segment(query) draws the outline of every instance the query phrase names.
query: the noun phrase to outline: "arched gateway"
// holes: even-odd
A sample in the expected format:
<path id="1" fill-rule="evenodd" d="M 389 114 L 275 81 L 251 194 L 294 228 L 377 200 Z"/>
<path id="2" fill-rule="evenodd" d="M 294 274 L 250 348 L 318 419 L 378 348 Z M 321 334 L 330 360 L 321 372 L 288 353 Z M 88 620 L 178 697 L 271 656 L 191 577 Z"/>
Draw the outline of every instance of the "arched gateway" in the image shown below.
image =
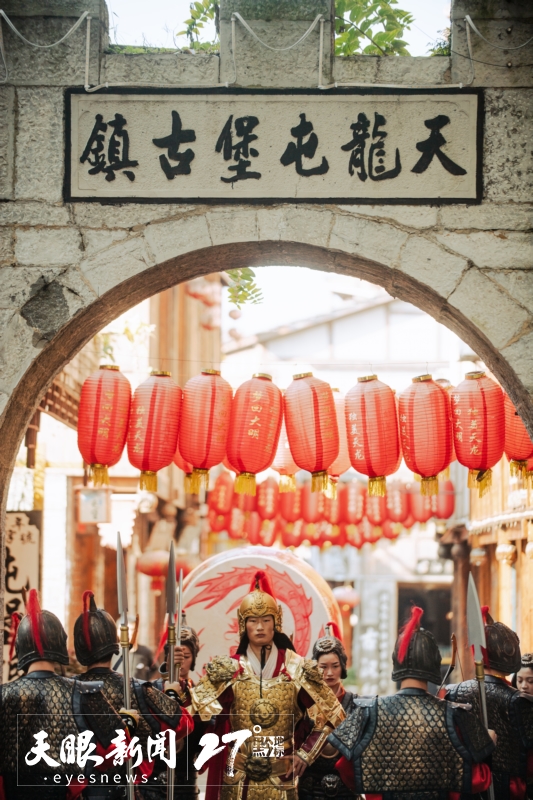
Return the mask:
<path id="1" fill-rule="evenodd" d="M 467 0 L 453 4 L 453 57 L 420 58 L 332 57 L 332 1 L 221 0 L 221 56 L 182 53 L 129 55 L 107 52 L 107 12 L 103 0 L 56 0 L 45 17 L 40 4 L 8 1 L 3 8 L 27 39 L 44 43 L 60 40 L 83 11 L 91 13 L 65 43 L 54 49 L 33 51 L 3 25 L 8 82 L 0 87 L 0 236 L 1 416 L 0 485 L 3 505 L 14 459 L 30 417 L 52 378 L 102 326 L 142 299 L 179 282 L 216 270 L 253 265 L 299 265 L 354 275 L 382 285 L 392 295 L 411 302 L 453 330 L 478 353 L 502 383 L 533 433 L 533 299 L 531 229 L 531 71 L 522 65 L 533 61 L 531 44 L 512 57 L 491 48 L 472 32 L 474 62 L 467 59 L 466 13 L 489 39 L 515 46 L 528 38 L 521 5 L 502 1 L 501 9 Z M 274 53 L 253 39 L 243 19 L 272 47 L 289 47 L 311 28 L 308 37 L 293 49 Z M 96 93 L 74 88 L 83 85 L 101 85 Z"/>

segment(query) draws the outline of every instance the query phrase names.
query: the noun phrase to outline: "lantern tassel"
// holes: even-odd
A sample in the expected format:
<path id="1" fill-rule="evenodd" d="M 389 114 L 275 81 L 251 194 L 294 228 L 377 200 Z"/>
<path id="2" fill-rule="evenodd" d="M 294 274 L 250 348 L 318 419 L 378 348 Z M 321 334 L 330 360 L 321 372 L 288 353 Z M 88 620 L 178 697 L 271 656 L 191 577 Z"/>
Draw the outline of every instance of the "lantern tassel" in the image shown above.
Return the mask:
<path id="1" fill-rule="evenodd" d="M 451 479 L 450 478 L 450 467 L 449 465 L 437 475 L 438 479 L 438 480 L 442 481 Z"/>
<path id="2" fill-rule="evenodd" d="M 532 490 L 533 490 L 533 470 L 527 470 L 525 477 L 525 485 L 527 489 Z"/>
<path id="3" fill-rule="evenodd" d="M 420 475 L 416 473 L 413 473 L 413 477 L 416 482 L 421 482 L 422 479 Z"/>
<path id="4" fill-rule="evenodd" d="M 280 475 L 279 488 L 279 493 L 288 493 L 296 491 L 296 480 L 295 475 Z"/>
<path id="5" fill-rule="evenodd" d="M 254 473 L 242 472 L 236 477 L 234 485 L 234 491 L 238 494 L 242 494 L 250 496 L 256 496 L 256 478 Z"/>
<path id="6" fill-rule="evenodd" d="M 492 469 L 486 469 L 488 470 L 479 471 L 476 480 L 476 485 L 479 490 L 479 497 L 481 498 L 487 494 L 490 490 L 492 486 Z"/>
<path id="7" fill-rule="evenodd" d="M 108 470 L 107 466 L 99 463 L 95 463 L 90 465 L 90 473 L 94 487 L 109 486 L 109 479 Z"/>
<path id="8" fill-rule="evenodd" d="M 468 477 L 468 481 L 467 485 L 469 489 L 473 489 L 478 488 L 478 486 L 476 482 L 476 479 L 478 474 L 478 470 L 470 469 L 469 468 Z"/>
<path id="9" fill-rule="evenodd" d="M 328 499 L 335 500 L 337 497 L 337 479 L 330 476 L 328 481 L 328 485 L 325 494 Z"/>
<path id="10" fill-rule="evenodd" d="M 527 461 L 517 460 L 510 460 L 510 473 L 511 477 L 526 479 L 527 475 Z"/>
<path id="11" fill-rule="evenodd" d="M 192 473 L 185 475 L 184 486 L 186 494 L 192 494 L 199 495 L 202 488 L 203 488 L 207 491 L 209 480 L 209 470 L 197 468 L 193 468 Z"/>
<path id="12" fill-rule="evenodd" d="M 140 475 L 139 484 L 139 489 L 151 492 L 157 492 L 157 473 L 152 471 L 141 471 Z"/>
<path id="13" fill-rule="evenodd" d="M 421 483 L 421 495 L 426 496 L 431 496 L 438 495 L 438 476 L 433 476 L 431 477 L 426 477 L 422 478 Z"/>
<path id="14" fill-rule="evenodd" d="M 386 478 L 383 476 L 379 477 L 369 478 L 368 483 L 368 495 L 378 497 L 386 497 Z"/>
<path id="15" fill-rule="evenodd" d="M 329 477 L 326 471 L 321 471 L 319 472 L 312 473 L 311 490 L 313 492 L 323 492 L 327 490 L 328 486 Z"/>

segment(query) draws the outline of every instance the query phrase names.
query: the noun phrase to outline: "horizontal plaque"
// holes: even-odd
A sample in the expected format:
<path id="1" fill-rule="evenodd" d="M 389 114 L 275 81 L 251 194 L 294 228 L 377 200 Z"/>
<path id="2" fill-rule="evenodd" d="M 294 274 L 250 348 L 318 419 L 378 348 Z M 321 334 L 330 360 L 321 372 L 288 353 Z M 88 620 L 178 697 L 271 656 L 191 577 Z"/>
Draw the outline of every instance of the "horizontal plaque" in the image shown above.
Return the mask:
<path id="1" fill-rule="evenodd" d="M 275 202 L 396 203 L 475 203 L 481 201 L 482 92 L 475 90 L 304 90 L 129 90 L 88 94 L 82 90 L 68 90 L 66 97 L 67 126 L 65 196 L 66 201 L 137 202 L 271 203 Z"/>

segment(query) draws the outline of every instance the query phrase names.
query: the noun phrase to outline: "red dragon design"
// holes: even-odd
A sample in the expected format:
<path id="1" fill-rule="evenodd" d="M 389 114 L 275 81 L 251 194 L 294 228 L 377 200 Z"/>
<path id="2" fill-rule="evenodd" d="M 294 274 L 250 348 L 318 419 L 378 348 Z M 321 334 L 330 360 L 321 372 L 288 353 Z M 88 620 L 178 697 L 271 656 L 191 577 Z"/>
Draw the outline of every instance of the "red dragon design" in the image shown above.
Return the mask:
<path id="1" fill-rule="evenodd" d="M 301 584 L 296 584 L 287 572 L 280 573 L 267 565 L 265 570 L 270 580 L 277 600 L 284 603 L 289 609 L 294 619 L 294 646 L 297 652 L 303 655 L 307 654 L 311 640 L 311 625 L 310 620 L 313 608 L 313 601 L 311 597 L 307 597 Z M 242 596 L 227 609 L 227 613 L 237 608 L 243 598 L 248 592 L 248 588 L 257 570 L 255 566 L 235 567 L 231 571 L 219 573 L 212 578 L 201 581 L 197 584 L 198 588 L 203 587 L 192 600 L 187 603 L 187 607 L 200 603 L 205 603 L 205 609 L 210 608 L 226 599 L 232 590 L 239 588 L 243 589 Z M 234 633 L 233 625 L 230 632 Z"/>

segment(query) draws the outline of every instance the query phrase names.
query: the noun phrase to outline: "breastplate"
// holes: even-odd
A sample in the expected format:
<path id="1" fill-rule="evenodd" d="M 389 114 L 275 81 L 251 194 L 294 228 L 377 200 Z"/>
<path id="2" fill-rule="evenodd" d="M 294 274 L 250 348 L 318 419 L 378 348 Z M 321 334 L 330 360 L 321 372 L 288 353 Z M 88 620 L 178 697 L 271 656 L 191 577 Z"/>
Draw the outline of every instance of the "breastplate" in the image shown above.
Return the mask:
<path id="1" fill-rule="evenodd" d="M 243 673 L 233 686 L 234 698 L 230 711 L 230 719 L 231 729 L 235 731 L 245 729 L 253 731 L 255 735 L 273 737 L 282 737 L 287 743 L 292 741 L 295 726 L 302 716 L 297 700 L 299 687 L 283 673 L 277 677 L 262 681 L 261 687 L 259 677 L 255 675 L 247 659 L 243 658 L 241 662 L 244 669 Z"/>

